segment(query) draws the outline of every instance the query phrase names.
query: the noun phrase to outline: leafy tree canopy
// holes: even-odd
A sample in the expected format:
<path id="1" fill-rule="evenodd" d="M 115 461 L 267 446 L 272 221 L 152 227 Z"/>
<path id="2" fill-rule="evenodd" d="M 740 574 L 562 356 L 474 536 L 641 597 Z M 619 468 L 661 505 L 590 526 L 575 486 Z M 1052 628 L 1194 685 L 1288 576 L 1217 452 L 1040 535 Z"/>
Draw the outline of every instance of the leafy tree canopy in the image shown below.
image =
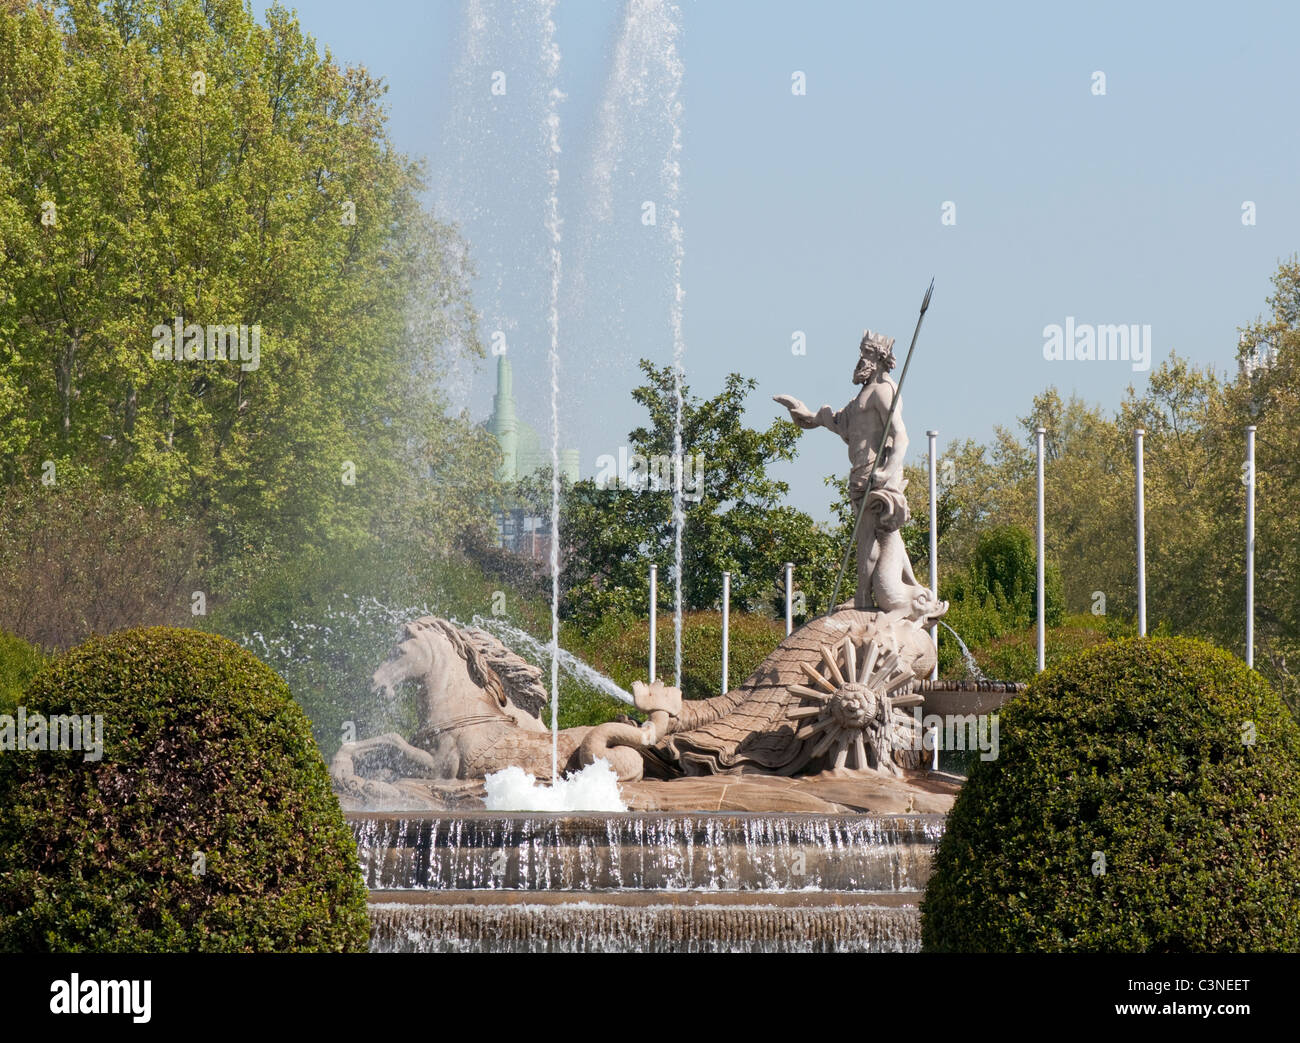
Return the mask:
<path id="1" fill-rule="evenodd" d="M 808 612 L 820 610 L 830 593 L 841 547 L 840 534 L 816 525 L 809 516 L 781 502 L 789 487 L 767 473 L 770 463 L 794 458 L 800 429 L 787 420 L 776 420 L 762 431 L 744 424 L 745 399 L 757 382 L 730 373 L 718 395 L 700 400 L 683 385 L 682 430 L 684 513 L 682 592 L 686 609 L 715 608 L 721 601 L 723 571 L 731 571 L 732 606 L 751 609 L 773 608 L 782 601 L 783 562 L 798 564 L 796 583 Z M 594 623 L 607 613 L 644 614 L 648 601 L 648 565 L 658 564 L 660 606 L 672 607 L 675 552 L 673 513 L 676 397 L 672 369 L 641 360 L 646 382 L 632 391 L 633 399 L 648 411 L 649 422 L 629 432 L 628 454 L 648 460 L 644 478 L 630 474 L 626 488 L 617 480 L 587 479 L 568 489 L 561 510 L 561 537 L 566 553 L 563 582 L 566 614 Z M 537 484 L 532 495 L 541 514 L 550 510 L 549 479 Z"/>
<path id="2" fill-rule="evenodd" d="M 466 249 L 458 234 L 421 207 L 422 168 L 394 148 L 387 134 L 383 83 L 362 67 L 341 66 L 281 6 L 272 6 L 260 25 L 240 0 L 68 0 L 56 5 L 16 2 L 0 5 L 0 489 L 23 501 L 34 532 L 60 508 L 49 486 L 108 490 L 162 514 L 174 540 L 200 549 L 196 585 L 227 599 L 291 558 L 318 561 L 371 555 L 425 562 L 446 551 L 465 529 L 486 526 L 498 452 L 489 435 L 450 406 L 440 389 L 452 363 L 479 355 Z M 203 359 L 162 360 L 177 321 L 200 330 Z M 206 358 L 230 330 L 247 328 L 242 359 Z M 0 605 L 28 582 L 21 573 L 0 568 Z"/>

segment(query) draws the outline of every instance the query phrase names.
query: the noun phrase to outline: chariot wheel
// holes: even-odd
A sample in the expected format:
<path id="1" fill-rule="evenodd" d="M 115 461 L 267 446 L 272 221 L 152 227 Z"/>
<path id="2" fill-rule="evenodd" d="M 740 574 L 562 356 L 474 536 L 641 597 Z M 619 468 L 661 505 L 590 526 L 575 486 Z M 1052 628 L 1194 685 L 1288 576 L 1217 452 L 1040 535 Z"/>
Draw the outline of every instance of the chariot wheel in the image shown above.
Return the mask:
<path id="1" fill-rule="evenodd" d="M 804 705 L 789 711 L 788 716 L 798 724 L 797 739 L 815 741 L 809 756 L 810 761 L 827 754 L 832 769 L 874 769 L 884 774 L 899 775 L 901 771 L 891 755 L 899 738 L 894 710 L 922 704 L 923 696 L 911 692 L 913 672 L 901 662 L 897 647 L 883 647 L 877 640 L 869 640 L 859 631 L 852 631 L 836 644 L 820 644 L 821 659 L 816 665 L 803 661 L 799 663 L 808 683 L 789 685 L 788 691 L 801 697 Z"/>

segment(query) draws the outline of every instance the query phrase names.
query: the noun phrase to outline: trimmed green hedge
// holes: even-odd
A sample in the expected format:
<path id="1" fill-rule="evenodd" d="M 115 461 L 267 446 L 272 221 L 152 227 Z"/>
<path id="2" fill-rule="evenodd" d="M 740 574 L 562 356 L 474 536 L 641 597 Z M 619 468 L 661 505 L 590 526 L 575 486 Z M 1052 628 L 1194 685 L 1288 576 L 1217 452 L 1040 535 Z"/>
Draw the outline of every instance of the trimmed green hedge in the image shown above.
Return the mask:
<path id="1" fill-rule="evenodd" d="M 22 694 L 28 684 L 39 672 L 45 662 L 45 656 L 37 647 L 14 635 L 0 631 L 0 714 L 12 713 L 21 702 Z"/>
<path id="2" fill-rule="evenodd" d="M 1300 729 L 1265 680 L 1234 657 L 1201 641 L 1165 638 L 1118 640 L 1081 653 L 1044 672 L 1025 696 L 1006 705 L 1000 717 L 1000 755 L 995 761 L 978 762 L 951 812 L 922 908 L 923 947 L 928 951 L 1124 951 L 1206 952 L 1300 950 Z"/>
<path id="3" fill-rule="evenodd" d="M 989 639 L 971 650 L 983 672 L 992 679 L 1028 683 L 1032 683 L 1037 675 L 1037 633 L 1034 625 L 1020 630 Z M 1080 652 L 1118 638 L 1135 636 L 1136 628 L 1111 618 L 1080 614 L 1067 617 L 1063 626 L 1048 628 L 1045 635 L 1045 658 L 1048 666 Z M 958 665 L 949 673 L 944 672 L 941 656 L 941 677 L 960 677 L 967 674 L 958 654 Z M 949 646 L 956 646 L 951 636 L 941 628 L 941 648 L 946 638 Z"/>
<path id="4" fill-rule="evenodd" d="M 629 691 L 633 680 L 648 680 L 649 620 L 627 621 L 610 618 L 586 635 L 567 628 L 561 634 L 561 644 Z M 704 699 L 721 693 L 721 613 L 712 611 L 694 611 L 683 615 L 682 691 L 686 699 Z M 738 688 L 784 638 L 784 622 L 763 614 L 734 612 L 730 616 L 729 653 L 729 686 Z M 656 669 L 658 677 L 671 684 L 675 673 L 674 622 L 671 612 L 658 615 L 656 631 Z M 564 691 L 561 695 L 561 723 L 565 725 Z M 573 723 L 596 723 L 585 720 Z"/>
<path id="5" fill-rule="evenodd" d="M 25 692 L 26 713 L 103 715 L 103 757 L 96 762 L 77 752 L 10 752 L 0 755 L 0 951 L 364 951 L 367 947 L 366 893 L 352 840 L 306 720 L 281 679 L 252 655 L 219 636 L 171 628 L 147 628 L 95 638 L 63 655 L 36 678 Z"/>

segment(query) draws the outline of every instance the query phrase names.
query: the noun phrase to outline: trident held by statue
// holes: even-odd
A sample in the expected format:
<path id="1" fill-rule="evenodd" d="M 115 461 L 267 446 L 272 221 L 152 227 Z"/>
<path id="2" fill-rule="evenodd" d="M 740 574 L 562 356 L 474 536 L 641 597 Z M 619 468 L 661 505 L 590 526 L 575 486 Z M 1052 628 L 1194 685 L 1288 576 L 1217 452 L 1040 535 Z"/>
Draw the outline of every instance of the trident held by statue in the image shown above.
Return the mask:
<path id="1" fill-rule="evenodd" d="M 931 282 L 925 293 L 907 355 L 892 397 L 888 416 L 880 440 L 867 484 L 868 495 L 863 496 L 861 506 L 856 516 L 853 530 L 843 556 L 826 615 L 832 613 L 838 603 L 838 596 L 845 570 L 870 499 L 869 493 L 874 481 L 891 432 L 892 423 L 899 399 L 924 317 L 931 300 L 934 282 L 933 276 Z"/>
<path id="2" fill-rule="evenodd" d="M 937 618 L 946 609 L 915 578 L 899 530 L 910 518 L 905 493 L 904 461 L 909 442 L 901 408 L 901 391 L 933 291 L 933 278 L 923 298 L 913 337 L 897 385 L 889 375 L 896 365 L 893 338 L 870 330 L 864 332 L 852 380 L 861 390 L 839 411 L 826 404 L 815 413 L 792 395 L 778 395 L 773 398 L 788 409 L 792 420 L 803 429 L 826 427 L 847 443 L 851 466 L 849 488 L 855 519 L 850 543 L 844 552 L 827 613 L 835 610 L 852 546 L 858 545 L 858 586 L 853 605 L 859 610 L 902 611 L 913 620 Z"/>

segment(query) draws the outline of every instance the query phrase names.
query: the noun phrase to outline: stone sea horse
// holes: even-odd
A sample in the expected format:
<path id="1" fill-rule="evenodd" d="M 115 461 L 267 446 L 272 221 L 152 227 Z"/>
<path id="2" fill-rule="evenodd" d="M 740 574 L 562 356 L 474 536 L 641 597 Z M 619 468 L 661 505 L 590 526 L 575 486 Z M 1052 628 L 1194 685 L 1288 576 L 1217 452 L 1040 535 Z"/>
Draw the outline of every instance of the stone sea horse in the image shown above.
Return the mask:
<path id="1" fill-rule="evenodd" d="M 342 745 L 330 764 L 336 791 L 372 804 L 402 800 L 402 791 L 394 784 L 399 778 L 475 779 L 514 764 L 542 780 L 551 778 L 552 737 L 539 715 L 548 698 L 539 670 L 502 645 L 494 636 L 478 628 L 461 628 L 443 618 L 423 617 L 404 624 L 386 661 L 373 673 L 371 691 L 375 695 L 392 701 L 407 681 L 414 684 L 418 727 L 409 740 L 394 732 Z M 640 777 L 642 758 L 630 748 L 607 750 L 589 726 L 560 730 L 558 737 L 558 764 L 561 772 L 573 771 L 603 755 L 622 777 Z M 645 700 L 650 698 L 649 686 L 642 686 Z"/>
<path id="2" fill-rule="evenodd" d="M 626 720 L 559 731 L 558 762 L 561 772 L 572 772 L 603 757 L 622 780 L 740 772 L 789 775 L 816 770 L 871 770 L 892 776 L 920 761 L 914 719 L 907 709 L 921 700 L 910 693 L 913 678 L 927 674 L 934 663 L 934 647 L 919 623 L 904 612 L 870 612 L 844 607 L 790 634 L 741 687 L 708 700 L 684 700 L 679 690 L 658 682 L 633 684 L 634 703 L 648 718 L 640 725 Z M 337 791 L 372 804 L 401 800 L 398 778 L 475 779 L 514 764 L 542 780 L 551 776 L 551 734 L 538 715 L 547 699 L 540 672 L 484 631 L 424 616 L 404 625 L 390 656 L 373 674 L 372 691 L 391 700 L 405 681 L 416 684 L 417 730 L 408 740 L 394 733 L 343 745 L 332 761 L 331 772 Z"/>

